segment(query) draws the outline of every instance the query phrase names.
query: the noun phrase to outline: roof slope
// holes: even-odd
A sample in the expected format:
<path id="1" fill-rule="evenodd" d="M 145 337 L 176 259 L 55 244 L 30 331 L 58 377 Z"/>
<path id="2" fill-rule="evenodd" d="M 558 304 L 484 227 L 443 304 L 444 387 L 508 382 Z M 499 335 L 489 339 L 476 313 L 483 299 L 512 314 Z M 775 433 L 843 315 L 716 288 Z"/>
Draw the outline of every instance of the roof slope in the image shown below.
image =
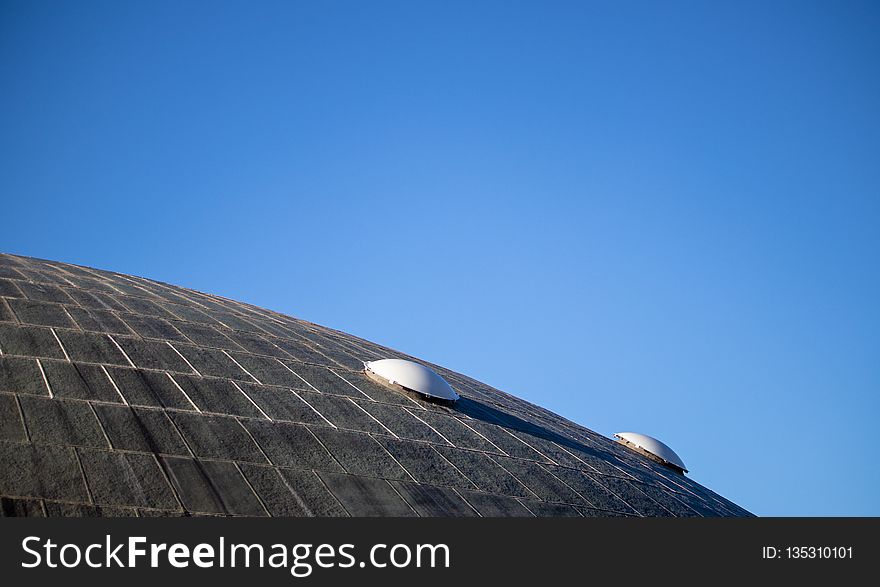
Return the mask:
<path id="1" fill-rule="evenodd" d="M 384 389 L 363 374 L 363 361 L 411 357 L 352 336 L 254 306 L 150 280 L 49 261 L 0 254 L 0 499 L 3 515 L 120 516 L 218 515 L 251 516 L 453 516 L 462 515 L 503 516 L 744 516 L 750 513 L 698 484 L 553 413 L 467 377 L 430 364 L 462 397 L 453 407 L 424 402 Z"/>

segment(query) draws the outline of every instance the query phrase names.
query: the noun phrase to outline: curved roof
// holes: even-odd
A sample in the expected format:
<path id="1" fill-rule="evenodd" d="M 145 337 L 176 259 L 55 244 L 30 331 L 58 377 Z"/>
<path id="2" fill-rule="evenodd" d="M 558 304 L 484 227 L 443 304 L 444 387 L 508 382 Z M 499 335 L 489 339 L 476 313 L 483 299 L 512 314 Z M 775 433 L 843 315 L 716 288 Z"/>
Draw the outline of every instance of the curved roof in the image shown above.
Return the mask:
<path id="1" fill-rule="evenodd" d="M 11 255 L 0 255 L 0 511 L 5 515 L 257 515 L 286 516 L 405 515 L 744 516 L 750 513 L 697 483 L 567 419 L 459 373 L 420 360 L 448 382 L 461 398 L 452 404 L 423 401 L 380 385 L 364 373 L 364 362 L 416 358 L 350 335 L 249 304 L 133 276 Z"/>

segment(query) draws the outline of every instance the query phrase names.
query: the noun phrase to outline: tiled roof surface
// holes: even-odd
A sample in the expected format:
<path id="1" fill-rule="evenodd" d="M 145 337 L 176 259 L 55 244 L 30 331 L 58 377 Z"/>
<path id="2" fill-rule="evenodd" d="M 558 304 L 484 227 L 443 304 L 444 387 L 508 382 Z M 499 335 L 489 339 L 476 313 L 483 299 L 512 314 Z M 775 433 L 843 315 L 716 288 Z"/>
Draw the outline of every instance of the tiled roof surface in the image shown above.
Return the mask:
<path id="1" fill-rule="evenodd" d="M 380 386 L 363 374 L 363 361 L 385 358 L 416 359 L 353 336 L 254 306 L 146 279 L 53 262 L 0 254 L 0 499 L 3 515 L 54 516 L 166 516 L 191 515 L 278 516 L 746 516 L 750 513 L 697 483 L 553 413 L 457 373 L 430 364 L 462 397 L 453 407 L 413 399 Z"/>

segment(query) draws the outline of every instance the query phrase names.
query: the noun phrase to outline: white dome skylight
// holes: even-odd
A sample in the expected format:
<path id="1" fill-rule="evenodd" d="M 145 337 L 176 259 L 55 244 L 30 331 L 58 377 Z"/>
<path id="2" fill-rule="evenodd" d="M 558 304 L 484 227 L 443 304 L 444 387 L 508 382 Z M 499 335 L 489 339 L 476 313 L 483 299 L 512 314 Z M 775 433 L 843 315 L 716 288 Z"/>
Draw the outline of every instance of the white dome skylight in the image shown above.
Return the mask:
<path id="1" fill-rule="evenodd" d="M 387 384 L 399 386 L 427 397 L 453 401 L 459 400 L 459 396 L 445 380 L 434 371 L 423 365 L 411 361 L 399 359 L 383 359 L 365 363 L 366 372 L 376 377 Z"/>
<path id="2" fill-rule="evenodd" d="M 682 460 L 669 446 L 655 438 L 642 434 L 631 432 L 621 432 L 613 435 L 618 439 L 620 443 L 634 449 L 638 452 L 646 453 L 662 463 L 682 472 L 689 472 Z"/>

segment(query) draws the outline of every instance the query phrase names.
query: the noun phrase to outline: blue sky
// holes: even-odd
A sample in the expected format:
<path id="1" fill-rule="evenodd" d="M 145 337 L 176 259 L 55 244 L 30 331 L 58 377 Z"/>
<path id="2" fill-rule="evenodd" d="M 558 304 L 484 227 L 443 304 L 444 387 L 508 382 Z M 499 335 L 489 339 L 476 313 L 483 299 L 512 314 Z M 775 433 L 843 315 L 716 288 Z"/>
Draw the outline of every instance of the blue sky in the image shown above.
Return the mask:
<path id="1" fill-rule="evenodd" d="M 137 274 L 247 301 L 343 330 L 439 363 L 554 410 L 603 434 L 633 430 L 659 437 L 678 451 L 696 479 L 760 515 L 879 515 L 876 440 L 880 401 L 880 10 L 874 2 L 50 2 L 1 0 L 0 5 L 0 211 L 0 250 Z"/>

